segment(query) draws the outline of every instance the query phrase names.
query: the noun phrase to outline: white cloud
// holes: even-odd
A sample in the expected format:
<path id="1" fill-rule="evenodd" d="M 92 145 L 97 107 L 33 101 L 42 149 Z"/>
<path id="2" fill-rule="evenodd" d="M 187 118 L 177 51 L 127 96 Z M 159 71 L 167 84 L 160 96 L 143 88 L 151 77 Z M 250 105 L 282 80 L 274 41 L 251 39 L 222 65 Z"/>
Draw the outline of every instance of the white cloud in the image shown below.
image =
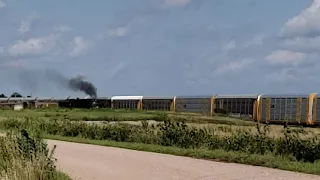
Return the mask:
<path id="1" fill-rule="evenodd" d="M 120 72 L 125 68 L 126 64 L 124 62 L 120 62 L 120 63 L 116 65 L 116 66 L 111 69 L 105 72 L 107 72 L 106 76 L 107 75 L 106 79 L 107 78 L 108 79 L 112 79 Z"/>
<path id="2" fill-rule="evenodd" d="M 8 53 L 12 56 L 23 56 L 28 55 L 45 54 L 50 52 L 55 46 L 57 42 L 58 38 L 58 36 L 54 35 L 48 35 L 50 36 L 36 38 L 32 38 L 24 41 L 22 40 L 20 40 L 16 42 L 8 48 Z"/>
<path id="3" fill-rule="evenodd" d="M 120 37 L 125 36 L 128 32 L 128 28 L 126 27 L 119 27 L 112 30 L 109 30 L 107 33 L 108 36 L 111 37 Z"/>
<path id="4" fill-rule="evenodd" d="M 21 34 L 23 34 L 29 31 L 30 31 L 30 30 L 32 23 L 39 17 L 34 13 L 33 13 L 28 17 L 27 18 L 27 19 L 22 20 L 20 24 L 20 26 L 18 30 Z"/>
<path id="5" fill-rule="evenodd" d="M 273 52 L 264 58 L 272 64 L 276 64 L 274 65 L 281 64 L 292 65 L 296 65 L 302 62 L 306 58 L 306 54 L 300 52 L 296 52 L 287 50 L 275 50 Z"/>
<path id="6" fill-rule="evenodd" d="M 259 35 L 255 36 L 252 40 L 245 43 L 244 42 L 244 47 L 258 46 L 262 45 L 266 37 L 263 35 Z"/>
<path id="7" fill-rule="evenodd" d="M 72 43 L 73 47 L 73 48 L 70 53 L 69 55 L 73 57 L 75 57 L 81 55 L 82 55 L 88 52 L 88 50 L 92 48 L 94 44 L 95 43 L 86 40 L 82 37 L 80 36 L 78 36 L 74 38 Z"/>
<path id="8" fill-rule="evenodd" d="M 121 26 L 113 29 L 109 29 L 105 32 L 102 33 L 97 36 L 98 39 L 102 39 L 108 37 L 121 37 L 126 36 L 129 32 L 129 27 L 127 26 Z"/>
<path id="9" fill-rule="evenodd" d="M 27 62 L 25 60 L 19 59 L 18 60 L 14 60 L 5 62 L 2 66 L 2 67 L 9 68 L 23 68 L 27 67 Z"/>
<path id="10" fill-rule="evenodd" d="M 285 48 L 291 49 L 296 51 L 311 52 L 315 51 L 316 52 L 320 50 L 320 36 L 315 37 L 311 38 L 307 37 L 298 37 L 287 39 L 286 39 L 280 44 Z"/>
<path id="11" fill-rule="evenodd" d="M 109 29 L 106 31 L 96 36 L 96 38 L 101 39 L 115 37 L 121 37 L 126 36 L 129 32 L 129 27 L 127 26 L 119 26 L 121 27 L 113 28 L 114 29 Z"/>
<path id="12" fill-rule="evenodd" d="M 58 25 L 60 26 L 55 26 L 54 29 L 55 31 L 62 32 L 68 32 L 73 30 L 70 26 L 66 25 Z"/>
<path id="13" fill-rule="evenodd" d="M 166 7 L 182 7 L 186 5 L 192 1 L 190 0 L 160 0 L 162 1 L 162 5 Z"/>
<path id="14" fill-rule="evenodd" d="M 288 20 L 282 28 L 279 34 L 284 38 L 279 41 L 280 49 L 286 49 L 292 51 L 296 51 L 304 53 L 309 57 L 310 53 L 314 55 L 317 54 L 320 49 L 320 0 L 313 0 L 311 5 L 305 9 L 301 11 L 301 13 L 294 17 Z M 303 56 L 301 53 L 299 57 Z M 300 59 L 295 61 L 301 61 Z"/>
<path id="15" fill-rule="evenodd" d="M 320 49 L 320 0 L 313 0 L 312 4 L 297 15 L 289 19 L 284 25 L 280 31 L 280 36 L 283 38 L 278 40 L 278 50 L 273 51 L 273 52 L 264 58 L 272 65 L 282 65 L 284 68 L 276 72 L 271 73 L 266 76 L 268 80 L 273 81 L 281 81 L 304 80 L 311 77 L 309 73 L 310 69 L 303 66 L 296 66 L 307 63 L 308 65 L 317 66 L 318 63 L 317 60 L 319 56 L 318 52 Z M 292 66 L 296 67 L 295 69 L 291 68 Z"/>
<path id="16" fill-rule="evenodd" d="M 0 9 L 5 7 L 6 5 L 6 4 L 5 0 L 0 0 Z"/>
<path id="17" fill-rule="evenodd" d="M 4 47 L 0 47 L 0 54 L 4 53 L 5 49 Z"/>
<path id="18" fill-rule="evenodd" d="M 284 26 L 281 30 L 281 35 L 286 37 L 297 36 L 306 36 L 320 33 L 320 0 L 313 0 L 312 4 L 298 15 L 290 19 L 286 22 Z"/>
<path id="19" fill-rule="evenodd" d="M 222 50 L 227 51 L 229 51 L 236 48 L 236 42 L 235 41 L 232 41 L 228 42 L 224 47 L 223 45 Z"/>
<path id="20" fill-rule="evenodd" d="M 281 71 L 271 73 L 266 76 L 266 79 L 270 81 L 283 82 L 287 81 L 298 80 L 299 78 L 294 75 L 292 71 L 294 70 L 291 68 L 287 68 L 280 70 Z"/>
<path id="21" fill-rule="evenodd" d="M 249 59 L 242 59 L 244 60 L 233 61 L 228 63 L 224 65 L 223 65 L 216 70 L 215 70 L 213 74 L 218 75 L 231 72 L 236 73 L 236 72 L 240 72 L 254 62 L 253 60 Z"/>

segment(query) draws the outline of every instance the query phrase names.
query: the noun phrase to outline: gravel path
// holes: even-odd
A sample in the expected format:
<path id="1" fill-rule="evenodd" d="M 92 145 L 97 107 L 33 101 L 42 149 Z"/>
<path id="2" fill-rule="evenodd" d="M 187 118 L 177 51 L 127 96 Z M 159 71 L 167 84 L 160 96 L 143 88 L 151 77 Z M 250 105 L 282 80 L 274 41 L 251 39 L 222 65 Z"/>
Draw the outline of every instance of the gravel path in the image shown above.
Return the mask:
<path id="1" fill-rule="evenodd" d="M 145 152 L 108 147 L 74 143 L 51 140 L 47 140 L 50 148 L 55 144 L 57 145 L 55 156 L 58 160 L 58 167 L 75 179 L 84 180 L 320 180 L 320 176 L 311 175 L 266 168 L 230 163 L 223 163 L 176 156 L 154 153 Z"/>

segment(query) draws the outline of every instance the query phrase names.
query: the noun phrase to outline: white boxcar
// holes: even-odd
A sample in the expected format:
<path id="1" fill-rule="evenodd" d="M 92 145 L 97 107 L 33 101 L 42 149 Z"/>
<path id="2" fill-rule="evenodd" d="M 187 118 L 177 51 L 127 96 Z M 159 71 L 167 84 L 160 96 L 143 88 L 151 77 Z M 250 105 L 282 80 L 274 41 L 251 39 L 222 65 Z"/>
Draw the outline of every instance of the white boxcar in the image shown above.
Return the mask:
<path id="1" fill-rule="evenodd" d="M 132 109 L 130 110 L 137 109 L 141 109 L 142 105 L 142 100 L 143 96 L 112 96 L 111 99 L 111 104 L 112 108 L 117 109 Z"/>

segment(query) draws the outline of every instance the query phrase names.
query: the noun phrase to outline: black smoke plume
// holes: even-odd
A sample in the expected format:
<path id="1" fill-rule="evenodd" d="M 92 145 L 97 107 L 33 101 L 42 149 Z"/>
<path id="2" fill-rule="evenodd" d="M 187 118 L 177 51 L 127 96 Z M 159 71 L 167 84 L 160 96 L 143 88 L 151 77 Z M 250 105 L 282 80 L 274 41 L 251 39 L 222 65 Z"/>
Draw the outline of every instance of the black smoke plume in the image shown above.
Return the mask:
<path id="1" fill-rule="evenodd" d="M 43 85 L 48 83 L 48 81 L 53 83 L 53 84 L 62 88 L 66 88 L 71 90 L 74 91 L 81 91 L 93 98 L 97 98 L 97 89 L 92 83 L 88 81 L 82 76 L 78 76 L 70 78 L 67 77 L 58 72 L 58 71 L 50 69 L 49 69 L 41 71 L 39 70 L 29 70 L 21 72 L 20 72 L 19 76 L 20 84 L 21 85 L 25 88 L 31 89 L 35 90 L 35 88 L 39 88 L 40 85 L 44 86 Z"/>
<path id="2" fill-rule="evenodd" d="M 89 81 L 85 81 L 83 77 L 82 76 L 79 76 L 69 79 L 68 83 L 68 87 L 73 90 L 75 91 L 79 90 L 86 93 L 88 95 L 92 97 L 92 98 L 96 98 L 97 96 L 97 90 L 95 86 L 90 82 Z"/>

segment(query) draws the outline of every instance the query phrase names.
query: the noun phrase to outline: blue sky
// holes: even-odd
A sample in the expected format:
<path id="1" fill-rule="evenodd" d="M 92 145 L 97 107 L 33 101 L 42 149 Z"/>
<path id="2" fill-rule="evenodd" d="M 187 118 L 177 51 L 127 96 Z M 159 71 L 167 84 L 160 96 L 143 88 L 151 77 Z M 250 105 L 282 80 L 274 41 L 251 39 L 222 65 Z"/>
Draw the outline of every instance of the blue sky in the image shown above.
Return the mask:
<path id="1" fill-rule="evenodd" d="M 36 96 L 85 96 L 79 92 L 72 92 L 42 78 L 41 71 L 48 69 L 57 70 L 66 76 L 83 75 L 95 84 L 98 90 L 98 96 L 123 95 L 193 95 L 271 93 L 301 93 L 320 92 L 320 82 L 318 82 L 320 66 L 320 0 L 218 0 L 102 0 L 90 1 L 82 0 L 64 1 L 60 0 L 50 1 L 28 0 L 0 0 L 0 69 L 1 91 L 7 94 L 17 91 L 25 95 L 32 93 Z M 33 80 L 26 76 L 26 71 L 33 72 Z"/>

